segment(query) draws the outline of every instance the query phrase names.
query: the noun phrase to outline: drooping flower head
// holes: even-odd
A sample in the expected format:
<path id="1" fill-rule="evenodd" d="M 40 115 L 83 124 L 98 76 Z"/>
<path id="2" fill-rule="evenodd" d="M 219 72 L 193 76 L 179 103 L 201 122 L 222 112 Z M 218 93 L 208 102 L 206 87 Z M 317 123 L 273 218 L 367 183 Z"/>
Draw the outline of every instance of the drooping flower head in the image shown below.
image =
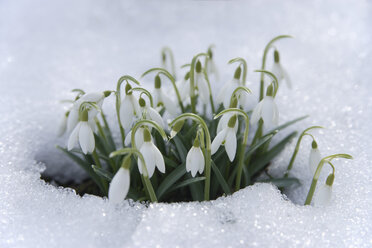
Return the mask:
<path id="1" fill-rule="evenodd" d="M 153 96 L 154 98 L 154 104 L 156 107 L 163 106 L 164 106 L 167 112 L 174 116 L 178 115 L 179 111 L 177 107 L 178 105 L 172 100 L 171 99 L 168 95 L 164 93 L 163 89 L 161 86 L 161 79 L 159 75 L 156 75 L 155 80 L 155 88 Z"/>
<path id="2" fill-rule="evenodd" d="M 276 49 L 274 52 L 274 63 L 272 69 L 272 73 L 277 77 L 279 85 L 283 80 L 285 80 L 288 88 L 292 88 L 292 86 L 290 78 L 287 72 L 283 67 L 280 62 L 280 56 L 278 51 Z"/>
<path id="3" fill-rule="evenodd" d="M 140 149 L 141 155 L 142 153 L 144 160 L 145 164 L 144 166 L 142 162 L 139 158 L 138 161 L 138 168 L 141 174 L 145 174 L 143 170 L 145 165 L 148 173 L 148 177 L 151 178 L 154 173 L 155 169 L 156 166 L 160 172 L 165 173 L 165 166 L 164 159 L 161 153 L 157 147 L 153 144 L 150 132 L 146 126 L 143 130 L 143 141 L 144 141 Z"/>
<path id="4" fill-rule="evenodd" d="M 242 71 L 241 67 L 239 65 L 235 71 L 233 79 L 229 82 L 225 83 L 224 85 L 221 89 L 217 97 L 217 102 L 219 103 L 223 103 L 224 108 L 228 108 L 230 104 L 231 95 L 232 95 L 234 91 L 237 87 L 242 86 L 240 79 Z"/>
<path id="5" fill-rule="evenodd" d="M 84 154 L 91 153 L 94 151 L 95 147 L 95 141 L 94 136 L 91 125 L 88 121 L 88 110 L 84 109 L 81 113 L 79 117 L 79 121 L 78 123 L 72 132 L 68 140 L 68 150 L 71 150 L 79 143 L 82 150 Z"/>
<path id="6" fill-rule="evenodd" d="M 224 144 L 226 152 L 231 162 L 234 160 L 236 152 L 237 144 L 237 140 L 235 130 L 235 126 L 237 121 L 237 117 L 238 116 L 234 115 L 229 119 L 227 126 L 224 128 L 219 132 L 218 132 L 211 145 L 211 152 L 212 154 L 216 153 L 219 147 Z"/>
<path id="7" fill-rule="evenodd" d="M 130 185 L 130 170 L 129 172 L 131 161 L 130 156 L 126 156 L 123 160 L 122 164 L 120 168 L 112 179 L 110 183 L 108 194 L 109 202 L 113 204 L 121 203 L 124 200 L 128 193 Z"/>
<path id="8" fill-rule="evenodd" d="M 190 72 L 188 71 L 182 79 L 182 80 L 177 81 L 176 84 L 180 94 L 181 100 L 184 101 L 189 98 L 190 94 L 191 87 L 190 84 Z"/>
<path id="9" fill-rule="evenodd" d="M 207 104 L 209 103 L 209 94 L 210 94 L 207 81 L 206 82 L 205 76 L 202 69 L 202 65 L 199 59 L 196 63 L 195 68 L 196 73 L 195 76 L 195 86 L 197 89 L 199 94 L 200 100 L 201 98 L 202 103 Z"/>
<path id="10" fill-rule="evenodd" d="M 208 57 L 206 61 L 206 65 L 205 65 L 208 76 L 213 76 L 216 81 L 219 81 L 219 73 L 216 65 L 214 60 L 214 56 L 212 48 L 212 46 L 211 45 L 208 49 L 207 54 L 208 52 Z"/>
<path id="11" fill-rule="evenodd" d="M 204 170 L 205 162 L 203 153 L 200 147 L 199 140 L 197 136 L 194 141 L 194 143 L 192 147 L 189 151 L 186 157 L 186 170 L 187 172 L 191 172 L 192 177 L 195 177 L 197 172 L 199 172 L 199 174 L 202 174 Z"/>
<path id="12" fill-rule="evenodd" d="M 333 173 L 331 173 L 327 178 L 326 183 L 322 185 L 320 185 L 314 197 L 314 205 L 317 206 L 326 206 L 330 203 L 332 195 L 332 187 L 334 180 L 335 177 Z"/>
<path id="13" fill-rule="evenodd" d="M 140 113 L 140 108 L 138 102 L 138 101 L 131 90 L 132 88 L 129 83 L 127 83 L 125 89 L 125 94 L 124 98 L 121 103 L 120 108 L 119 114 L 120 116 L 120 121 L 122 126 L 126 131 L 130 128 L 133 123 L 135 117 L 139 117 L 141 112 Z"/>
<path id="14" fill-rule="evenodd" d="M 317 142 L 314 139 L 311 146 L 312 146 L 310 153 L 309 160 L 309 169 L 312 175 L 314 175 L 317 168 L 321 160 L 321 154 L 318 148 Z"/>
<path id="15" fill-rule="evenodd" d="M 258 104 L 253 111 L 251 118 L 251 123 L 254 124 L 258 123 L 260 119 L 262 119 L 264 124 L 265 129 L 266 128 L 270 128 L 275 126 L 278 125 L 279 117 L 279 112 L 276 104 L 274 98 L 273 92 L 273 88 L 272 84 L 268 87 L 266 95 Z"/>

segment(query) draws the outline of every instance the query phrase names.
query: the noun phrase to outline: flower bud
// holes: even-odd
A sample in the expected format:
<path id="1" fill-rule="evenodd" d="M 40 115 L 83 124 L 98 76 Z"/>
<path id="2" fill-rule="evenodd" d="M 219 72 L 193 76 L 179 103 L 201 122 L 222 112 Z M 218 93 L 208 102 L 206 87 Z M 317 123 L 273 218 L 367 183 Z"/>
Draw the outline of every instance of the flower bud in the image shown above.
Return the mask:
<path id="1" fill-rule="evenodd" d="M 202 66 L 200 61 L 199 59 L 196 63 L 195 69 L 197 73 L 200 73 L 202 70 Z"/>
<path id="2" fill-rule="evenodd" d="M 274 52 L 274 61 L 275 63 L 279 63 L 280 60 L 279 53 L 276 49 Z"/>
<path id="3" fill-rule="evenodd" d="M 326 183 L 326 185 L 331 186 L 332 186 L 334 181 L 335 176 L 332 172 L 327 178 Z"/>
<path id="4" fill-rule="evenodd" d="M 161 87 L 161 80 L 159 75 L 156 75 L 155 80 L 155 87 L 156 89 L 160 89 Z"/>
<path id="5" fill-rule="evenodd" d="M 126 95 L 131 95 L 132 93 L 133 92 L 129 92 L 132 88 L 130 84 L 128 82 L 125 87 L 125 91 Z"/>
<path id="6" fill-rule="evenodd" d="M 242 70 L 240 66 L 235 70 L 234 77 L 234 79 L 240 79 Z"/>
<path id="7" fill-rule="evenodd" d="M 181 121 L 177 121 L 173 127 L 172 126 L 171 134 L 170 138 L 172 138 L 181 130 L 183 126 L 185 121 L 183 120 L 179 120 Z"/>
<path id="8" fill-rule="evenodd" d="M 274 85 L 270 84 L 267 89 L 266 94 L 266 96 L 270 96 L 273 97 L 273 86 Z"/>
<path id="9" fill-rule="evenodd" d="M 146 105 L 146 104 L 145 100 L 141 97 L 139 99 L 139 103 L 140 107 L 145 107 Z"/>

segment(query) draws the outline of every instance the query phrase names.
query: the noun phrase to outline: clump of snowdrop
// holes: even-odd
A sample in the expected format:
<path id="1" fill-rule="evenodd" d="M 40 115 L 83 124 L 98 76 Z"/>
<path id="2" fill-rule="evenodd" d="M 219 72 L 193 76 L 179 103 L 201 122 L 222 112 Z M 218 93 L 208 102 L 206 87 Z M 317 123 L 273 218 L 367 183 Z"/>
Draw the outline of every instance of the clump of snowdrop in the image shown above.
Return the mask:
<path id="1" fill-rule="evenodd" d="M 141 84 L 141 80 L 128 75 L 120 77 L 114 91 L 87 93 L 80 89 L 72 90 L 77 94 L 63 117 L 58 134 L 68 133 L 67 148 L 58 147 L 68 156 L 85 170 L 96 185 L 94 189 L 97 195 L 108 196 L 110 203 L 117 204 L 128 198 L 138 201 L 164 202 L 181 201 L 198 201 L 214 199 L 222 195 L 228 195 L 259 180 L 276 184 L 282 188 L 293 187 L 300 182 L 290 174 L 304 137 L 312 137 L 312 143 L 309 160 L 309 166 L 313 179 L 305 204 L 310 205 L 315 191 L 314 205 L 325 205 L 329 203 L 335 172 L 332 160 L 336 158 L 351 159 L 349 154 L 336 154 L 322 158 L 314 135 L 310 132 L 323 127 L 313 126 L 305 129 L 299 136 L 287 169 L 281 177 L 265 177 L 271 163 L 267 158 L 273 158 L 281 152 L 298 133 L 293 131 L 273 145 L 273 137 L 283 129 L 308 117 L 303 116 L 293 120 L 286 120 L 279 126 L 279 109 L 276 103 L 277 93 L 283 79 L 290 83 L 287 73 L 282 67 L 279 61 L 279 53 L 274 49 L 274 63 L 272 71 L 266 70 L 266 58 L 276 41 L 290 37 L 285 35 L 276 37 L 265 47 L 261 68 L 255 72 L 261 73 L 260 87 L 259 92 L 253 92 L 246 86 L 247 66 L 245 59 L 239 57 L 228 61 L 228 64 L 238 64 L 231 81 L 224 83 L 215 101 L 214 92 L 220 87 L 217 83 L 220 71 L 216 68 L 214 52 L 210 46 L 207 52 L 195 55 L 189 63 L 181 67 L 187 69 L 183 78 L 176 81 L 176 68 L 172 51 L 168 47 L 162 50 L 162 67 L 152 68 L 143 73 L 142 77 L 152 74 L 154 78 L 154 88 L 152 92 Z M 110 96 L 115 96 L 116 126 L 110 126 L 103 109 L 104 99 Z M 324 185 L 316 186 L 324 164 L 332 166 L 332 171 Z M 163 87 L 166 82 L 173 87 Z M 265 75 L 271 80 L 265 83 Z M 253 134 L 249 136 L 250 130 L 255 130 Z M 255 95 L 260 97 L 251 101 Z"/>

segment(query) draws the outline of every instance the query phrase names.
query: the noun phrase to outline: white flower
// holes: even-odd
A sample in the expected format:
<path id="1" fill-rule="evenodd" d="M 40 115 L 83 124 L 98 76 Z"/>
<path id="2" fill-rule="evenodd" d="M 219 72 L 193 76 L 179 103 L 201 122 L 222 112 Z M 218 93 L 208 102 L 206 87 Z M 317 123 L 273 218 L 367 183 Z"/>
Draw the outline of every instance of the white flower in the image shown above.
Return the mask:
<path id="1" fill-rule="evenodd" d="M 255 124 L 262 118 L 265 127 L 268 128 L 278 125 L 279 116 L 279 112 L 277 106 L 273 97 L 272 96 L 268 96 L 266 95 L 257 105 L 254 109 L 251 118 L 251 124 Z"/>
<path id="2" fill-rule="evenodd" d="M 210 57 L 207 61 L 206 68 L 208 76 L 214 76 L 215 80 L 218 81 L 219 79 L 219 75 L 218 70 L 214 61 L 212 57 L 210 55 Z"/>
<path id="3" fill-rule="evenodd" d="M 94 151 L 95 147 L 95 141 L 93 132 L 91 127 L 88 122 L 89 121 L 80 121 L 76 126 L 72 132 L 68 140 L 68 150 L 71 150 L 79 143 L 82 150 L 84 154 L 91 153 Z"/>
<path id="4" fill-rule="evenodd" d="M 234 114 L 230 112 L 227 113 L 223 115 L 222 116 L 219 121 L 217 127 L 217 133 L 221 132 L 223 129 L 227 128 L 228 124 L 228 123 L 230 119 Z M 234 127 L 235 133 L 237 132 L 238 127 L 238 123 L 236 120 Z"/>
<path id="5" fill-rule="evenodd" d="M 138 149 L 140 149 L 144 141 L 143 140 L 143 128 L 138 128 L 135 134 L 135 144 Z M 126 136 L 124 142 L 126 146 L 129 146 L 131 142 L 132 129 Z"/>
<path id="6" fill-rule="evenodd" d="M 58 127 L 57 135 L 60 136 L 61 136 L 66 132 L 67 128 L 67 123 L 69 112 L 65 112 L 67 113 L 63 116 L 63 118 L 60 123 Z"/>
<path id="7" fill-rule="evenodd" d="M 101 92 L 96 92 L 92 93 L 89 93 L 84 95 L 74 102 L 74 103 L 72 107 L 68 116 L 67 125 L 67 131 L 70 132 L 72 131 L 79 121 L 79 112 L 81 104 L 85 102 L 91 102 L 97 104 L 98 107 L 101 108 L 105 97 L 105 94 Z M 90 108 L 88 112 L 88 119 L 91 120 L 98 114 L 98 110 L 94 108 Z"/>
<path id="8" fill-rule="evenodd" d="M 148 174 L 148 177 L 151 178 L 155 170 L 156 166 L 160 172 L 165 173 L 165 166 L 164 159 L 161 153 L 158 149 L 152 142 L 151 135 L 148 129 L 146 129 L 148 128 L 144 129 L 144 142 L 140 149 L 141 154 L 143 155 L 144 161 L 145 162 Z M 142 161 L 138 158 L 138 168 L 141 174 L 144 174 Z"/>
<path id="9" fill-rule="evenodd" d="M 178 106 L 168 95 L 164 93 L 162 88 L 161 87 L 161 80 L 159 75 L 158 74 L 155 78 L 155 87 L 153 96 L 154 104 L 156 107 L 161 106 L 163 105 L 168 112 L 172 115 L 175 116 L 179 114 Z"/>
<path id="10" fill-rule="evenodd" d="M 121 126 L 126 130 L 130 128 L 132 124 L 135 117 L 140 115 L 140 109 L 138 101 L 134 95 L 130 92 L 129 94 L 129 91 L 132 87 L 128 84 L 127 83 L 126 90 L 126 94 L 120 105 L 120 113 L 119 111 Z"/>
<path id="11" fill-rule="evenodd" d="M 221 89 L 217 97 L 217 102 L 219 103 L 223 103 L 224 108 L 229 108 L 230 104 L 230 100 L 232 95 L 234 91 L 237 87 L 241 86 L 239 79 L 234 78 L 231 82 L 226 83 Z"/>
<path id="12" fill-rule="evenodd" d="M 326 185 L 328 184 L 322 184 L 324 185 L 320 185 L 314 197 L 314 205 L 317 206 L 325 206 L 329 204 L 332 196 L 332 186 Z"/>
<path id="13" fill-rule="evenodd" d="M 223 143 L 224 143 L 226 152 L 231 162 L 234 160 L 236 152 L 237 144 L 237 140 L 235 130 L 234 128 L 237 121 L 237 119 L 236 115 L 235 115 L 230 118 L 226 127 L 224 128 L 219 132 L 217 134 L 212 143 L 211 148 L 211 153 L 214 154 Z"/>
<path id="14" fill-rule="evenodd" d="M 130 185 L 130 174 L 129 170 L 122 167 L 121 167 L 112 179 L 110 183 L 108 194 L 109 202 L 115 204 L 122 202 L 124 200 L 128 193 Z"/>
<path id="15" fill-rule="evenodd" d="M 274 63 L 272 67 L 272 72 L 276 77 L 278 81 L 279 85 L 284 79 L 286 81 L 287 85 L 287 87 L 291 89 L 292 87 L 291 81 L 289 76 L 285 69 L 284 69 L 280 63 L 279 58 L 279 54 L 277 50 L 275 50 L 274 53 Z"/>
<path id="16" fill-rule="evenodd" d="M 185 76 L 182 80 L 178 80 L 176 83 L 176 85 L 179 91 L 182 102 L 183 101 L 190 97 L 190 76 L 189 78 L 190 73 L 188 71 Z"/>
<path id="17" fill-rule="evenodd" d="M 194 145 L 189 151 L 186 158 L 186 171 L 188 172 L 192 171 L 191 172 L 192 177 L 196 177 L 195 176 L 198 171 L 201 175 L 203 173 L 205 164 L 204 156 L 200 147 L 199 148 L 199 144 L 195 145 L 194 143 Z"/>
<path id="18" fill-rule="evenodd" d="M 316 143 L 315 140 L 312 143 L 312 147 L 310 152 L 309 161 L 309 166 L 310 172 L 314 175 L 317 168 L 321 160 L 321 155 Z"/>
<path id="19" fill-rule="evenodd" d="M 141 107 L 142 112 L 145 118 L 145 119 L 152 120 L 162 127 L 163 128 L 165 128 L 164 122 L 160 114 L 153 108 L 149 106 L 145 105 L 144 107 Z"/>
<path id="20" fill-rule="evenodd" d="M 197 87 L 201 101 L 205 104 L 208 104 L 209 102 L 209 91 L 208 84 L 203 73 L 201 72 L 196 72 L 195 79 L 195 86 Z"/>

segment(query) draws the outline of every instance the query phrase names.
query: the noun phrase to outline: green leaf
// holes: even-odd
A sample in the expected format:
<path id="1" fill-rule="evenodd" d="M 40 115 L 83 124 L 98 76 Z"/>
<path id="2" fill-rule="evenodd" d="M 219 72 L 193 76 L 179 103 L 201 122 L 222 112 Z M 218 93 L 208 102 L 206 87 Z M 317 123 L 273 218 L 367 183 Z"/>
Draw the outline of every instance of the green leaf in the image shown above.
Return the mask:
<path id="1" fill-rule="evenodd" d="M 279 188 L 284 187 L 288 187 L 292 185 L 301 185 L 300 181 L 296 178 L 272 178 L 274 179 L 269 179 L 257 181 L 258 182 L 267 183 L 271 183 L 278 187 Z"/>
<path id="2" fill-rule="evenodd" d="M 163 155 L 164 160 L 166 165 L 167 165 L 171 167 L 175 168 L 179 165 L 171 159 Z"/>
<path id="3" fill-rule="evenodd" d="M 74 154 L 66 149 L 59 146 L 57 146 L 57 148 L 67 155 L 70 158 L 82 167 L 89 175 L 98 186 L 103 190 L 103 188 L 100 180 L 98 176 L 91 167 L 91 164 L 86 161 L 85 161 L 78 156 Z"/>
<path id="4" fill-rule="evenodd" d="M 173 140 L 176 146 L 178 152 L 181 159 L 182 163 L 185 163 L 187 154 L 187 150 L 179 138 L 179 136 L 178 138 L 177 136 L 173 138 Z"/>
<path id="5" fill-rule="evenodd" d="M 272 138 L 277 132 L 272 133 L 274 134 L 269 134 L 264 136 L 254 145 L 250 147 L 249 148 L 245 153 L 245 154 L 246 160 L 248 156 L 252 155 L 254 151 L 258 149 L 260 146 L 264 144 Z"/>
<path id="6" fill-rule="evenodd" d="M 216 177 L 222 188 L 227 195 L 231 194 L 231 191 L 229 186 L 224 178 L 221 173 L 217 166 L 215 164 L 213 160 L 211 162 L 211 166 L 213 171 L 216 176 Z"/>
<path id="7" fill-rule="evenodd" d="M 260 157 L 255 158 L 249 166 L 249 174 L 252 176 L 266 167 L 270 161 L 278 155 L 285 147 L 287 143 L 291 141 L 291 139 L 295 137 L 297 133 L 298 132 L 293 132 L 287 136 L 281 141 L 273 147 L 268 151 L 259 156 Z"/>
<path id="8" fill-rule="evenodd" d="M 157 189 L 156 195 L 159 200 L 169 188 L 178 180 L 184 175 L 186 174 L 186 170 L 185 165 L 183 162 L 180 166 L 179 164 L 178 167 L 166 176 L 162 182 Z"/>
<path id="9" fill-rule="evenodd" d="M 306 115 L 301 117 L 300 117 L 288 122 L 281 125 L 275 128 L 266 134 L 265 136 L 267 135 L 274 134 L 279 131 L 286 128 L 287 127 L 296 123 L 297 122 L 298 122 L 309 117 L 310 116 Z"/>
<path id="10" fill-rule="evenodd" d="M 167 191 L 167 193 L 168 193 L 177 189 L 180 188 L 184 187 L 197 182 L 205 180 L 205 177 L 197 177 L 193 178 L 190 178 L 183 181 L 175 185 L 171 190 Z"/>
<path id="11" fill-rule="evenodd" d="M 96 174 L 107 179 L 109 181 L 111 181 L 113 177 L 113 174 L 111 172 L 107 171 L 106 170 L 95 165 L 91 165 L 92 169 L 96 172 Z"/>

